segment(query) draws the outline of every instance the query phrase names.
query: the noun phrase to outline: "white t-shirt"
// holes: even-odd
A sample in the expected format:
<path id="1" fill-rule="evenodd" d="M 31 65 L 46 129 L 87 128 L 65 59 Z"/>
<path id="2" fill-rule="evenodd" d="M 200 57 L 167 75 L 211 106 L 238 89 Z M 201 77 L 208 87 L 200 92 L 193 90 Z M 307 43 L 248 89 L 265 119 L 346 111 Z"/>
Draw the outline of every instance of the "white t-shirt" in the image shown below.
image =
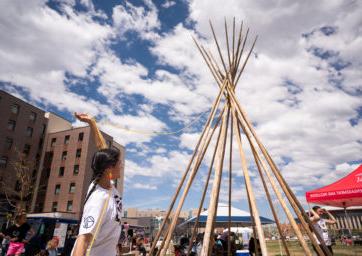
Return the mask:
<path id="1" fill-rule="evenodd" d="M 314 224 L 314 226 L 316 229 L 316 230 L 323 239 L 326 245 L 329 246 L 331 245 L 331 237 L 329 236 L 327 224 L 325 220 L 326 219 L 321 218 L 318 222 Z M 317 238 L 318 245 L 320 243 Z"/>
<path id="2" fill-rule="evenodd" d="M 113 185 L 110 199 L 109 200 L 108 206 L 102 219 L 100 220 L 103 208 L 109 196 L 109 190 L 105 189 L 98 185 L 88 199 L 84 207 L 83 214 L 78 235 L 87 234 L 91 233 L 94 237 L 98 221 L 101 221 L 100 227 L 97 234 L 90 253 L 91 256 L 97 256 L 101 255 L 106 256 L 116 256 L 117 252 L 117 246 L 121 230 L 122 199 Z M 88 193 L 93 186 L 93 183 L 89 186 Z"/>

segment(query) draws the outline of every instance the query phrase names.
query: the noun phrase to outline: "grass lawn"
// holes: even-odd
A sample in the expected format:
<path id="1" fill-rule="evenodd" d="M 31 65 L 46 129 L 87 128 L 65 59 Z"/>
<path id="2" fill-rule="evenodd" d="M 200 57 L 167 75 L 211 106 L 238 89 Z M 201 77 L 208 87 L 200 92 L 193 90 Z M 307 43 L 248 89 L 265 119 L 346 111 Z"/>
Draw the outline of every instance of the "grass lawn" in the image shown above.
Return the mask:
<path id="1" fill-rule="evenodd" d="M 337 243 L 334 247 L 333 245 L 334 256 L 352 256 L 362 255 L 362 246 L 347 246 L 340 244 L 342 243 Z M 300 256 L 304 256 L 303 250 L 302 249 L 298 242 L 299 241 L 287 241 L 289 251 L 290 251 L 291 255 Z M 279 242 L 277 241 L 267 241 L 267 245 L 268 251 L 270 255 L 280 255 L 280 251 Z M 283 247 L 280 241 L 281 248 L 282 247 L 283 249 Z M 283 255 L 285 255 L 284 252 L 283 250 Z M 312 248 L 311 245 L 310 248 Z"/>

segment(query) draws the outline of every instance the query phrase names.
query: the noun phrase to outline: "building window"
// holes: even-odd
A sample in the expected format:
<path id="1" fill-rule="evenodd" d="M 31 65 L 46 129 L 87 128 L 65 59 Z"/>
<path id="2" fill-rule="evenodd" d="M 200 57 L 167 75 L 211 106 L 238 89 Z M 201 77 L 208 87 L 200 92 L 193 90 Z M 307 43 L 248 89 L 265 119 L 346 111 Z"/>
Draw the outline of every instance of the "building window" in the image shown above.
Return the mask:
<path id="1" fill-rule="evenodd" d="M 70 136 L 68 135 L 66 136 L 65 136 L 64 140 L 64 144 L 69 144 Z"/>
<path id="2" fill-rule="evenodd" d="M 52 138 L 51 141 L 51 147 L 54 147 L 56 142 L 56 138 Z"/>
<path id="3" fill-rule="evenodd" d="M 64 161 L 66 160 L 67 156 L 67 151 L 63 151 L 62 153 L 62 157 L 61 160 Z"/>
<path id="4" fill-rule="evenodd" d="M 73 201 L 68 201 L 67 204 L 67 211 L 70 212 L 72 211 L 73 205 Z"/>
<path id="5" fill-rule="evenodd" d="M 27 137 L 32 137 L 33 132 L 33 128 L 31 127 L 27 127 L 26 134 Z"/>
<path id="6" fill-rule="evenodd" d="M 29 117 L 30 121 L 35 122 L 36 120 L 37 114 L 35 112 L 31 112 Z"/>
<path id="7" fill-rule="evenodd" d="M 76 158 L 80 158 L 81 156 L 81 149 L 77 149 L 76 154 Z"/>
<path id="8" fill-rule="evenodd" d="M 60 177 L 64 176 L 64 172 L 65 168 L 64 167 L 60 167 L 59 170 L 59 175 Z"/>
<path id="9" fill-rule="evenodd" d="M 79 173 L 79 165 L 74 165 L 73 174 L 74 175 L 78 175 Z"/>
<path id="10" fill-rule="evenodd" d="M 42 129 L 42 133 L 40 134 L 44 135 L 46 131 L 46 124 L 43 124 Z"/>
<path id="11" fill-rule="evenodd" d="M 82 132 L 80 133 L 79 133 L 78 137 L 78 141 L 83 141 L 84 135 L 84 133 Z"/>
<path id="12" fill-rule="evenodd" d="M 52 212 L 56 212 L 58 207 L 58 203 L 57 202 L 53 202 L 52 205 Z"/>
<path id="13" fill-rule="evenodd" d="M 27 157 L 30 153 L 31 146 L 29 144 L 25 144 L 24 147 L 23 152 Z"/>
<path id="14" fill-rule="evenodd" d="M 21 191 L 21 184 L 19 180 L 17 180 L 15 184 L 14 190 L 18 192 Z"/>
<path id="15" fill-rule="evenodd" d="M 41 150 L 43 143 L 43 138 L 40 138 L 38 146 L 38 150 Z"/>
<path id="16" fill-rule="evenodd" d="M 5 147 L 8 151 L 9 150 L 12 148 L 13 143 L 13 139 L 8 137 L 7 136 L 5 143 Z"/>
<path id="17" fill-rule="evenodd" d="M 55 189 L 54 194 L 56 195 L 60 194 L 61 186 L 62 185 L 58 184 L 55 186 Z"/>
<path id="18" fill-rule="evenodd" d="M 20 106 L 16 104 L 13 104 L 11 107 L 11 111 L 12 113 L 17 115 L 19 112 Z"/>
<path id="19" fill-rule="evenodd" d="M 49 178 L 50 176 L 51 169 L 49 168 L 47 168 L 46 171 L 46 177 Z"/>
<path id="20" fill-rule="evenodd" d="M 15 130 L 16 125 L 16 121 L 12 120 L 9 120 L 8 123 L 8 127 L 7 125 L 8 130 L 13 131 Z"/>
<path id="21" fill-rule="evenodd" d="M 69 193 L 75 193 L 76 184 L 74 183 L 70 183 L 69 189 Z"/>

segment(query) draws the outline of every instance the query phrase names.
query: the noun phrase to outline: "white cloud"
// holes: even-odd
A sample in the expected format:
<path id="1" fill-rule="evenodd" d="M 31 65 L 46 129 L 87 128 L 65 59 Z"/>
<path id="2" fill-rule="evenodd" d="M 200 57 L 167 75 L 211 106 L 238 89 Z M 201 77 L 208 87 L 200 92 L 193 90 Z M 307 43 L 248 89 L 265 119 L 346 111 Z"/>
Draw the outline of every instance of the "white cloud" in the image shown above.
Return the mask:
<path id="1" fill-rule="evenodd" d="M 156 103 L 164 104 L 172 107 L 178 113 L 190 115 L 194 114 L 194 109 L 205 110 L 209 107 L 207 99 L 201 95 L 186 86 L 183 78 L 164 70 L 157 70 L 154 79 L 143 78 L 148 75 L 148 70 L 143 66 L 138 63 L 124 63 L 112 53 L 107 52 L 102 54 L 92 72 L 93 75 L 99 76 L 102 85 L 98 88 L 98 92 L 106 96 L 111 100 L 118 97 L 119 94 L 139 95 L 144 97 L 149 100 L 151 104 Z"/>
<path id="2" fill-rule="evenodd" d="M 119 99 L 112 99 L 112 91 L 110 87 L 101 87 L 101 94 L 109 98 L 112 109 L 98 101 L 73 92 L 66 84 L 67 81 L 74 83 L 73 79 L 68 79 L 66 74 L 86 79 L 85 84 L 74 84 L 78 87 L 87 86 L 93 80 L 92 74 L 87 73 L 95 62 L 99 67 L 103 67 L 112 62 L 122 62 L 117 57 L 108 54 L 108 41 L 114 37 L 114 28 L 99 23 L 93 20 L 94 15 L 102 16 L 100 12 L 95 10 L 91 0 L 82 2 L 89 10 L 89 12 L 76 13 L 72 8 L 73 2 L 63 2 L 61 8 L 64 13 L 62 14 L 48 7 L 44 1 L 29 1 L 25 3 L 11 0 L 11 4 L 2 3 L 0 23 L 4 24 L 0 29 L 1 34 L 6 35 L 0 43 L 0 58 L 3 63 L 0 67 L 0 80 L 19 86 L 28 91 L 32 102 L 36 104 L 40 102 L 48 106 L 55 106 L 59 111 L 84 112 L 94 115 L 107 115 L 108 119 L 133 129 L 158 130 L 165 128 L 165 124 L 150 115 L 146 115 L 141 111 L 140 116 L 115 115 L 112 110 L 119 104 Z M 119 77 L 124 83 L 131 83 L 135 77 L 143 83 L 139 76 L 147 75 L 147 69 L 136 63 L 120 64 L 123 76 Z M 150 141 L 152 135 L 135 135 L 125 136 L 120 129 L 107 125 L 102 125 L 103 129 L 113 135 L 117 141 L 124 143 Z M 98 75 L 94 69 L 93 75 Z M 120 70 L 114 70 L 115 74 Z"/>
<path id="3" fill-rule="evenodd" d="M 362 39 L 358 29 L 360 22 L 359 12 L 361 8 L 357 2 L 338 2 L 324 1 L 311 4 L 307 2 L 299 3 L 285 1 L 275 4 L 271 2 L 239 1 L 229 1 L 223 4 L 222 8 L 215 2 L 214 4 L 209 1 L 190 1 L 190 20 L 195 21 L 196 29 L 209 39 L 211 34 L 208 22 L 210 16 L 221 43 L 224 43 L 224 16 L 229 17 L 229 25 L 233 14 L 251 28 L 252 33 L 260 35 L 255 52 L 258 54 L 258 58 L 252 57 L 249 62 L 237 89 L 237 95 L 248 113 L 252 121 L 257 123 L 256 131 L 273 156 L 280 160 L 283 157 L 288 157 L 293 161 L 281 169 L 290 183 L 307 187 L 322 181 L 322 177 L 334 170 L 334 166 L 344 162 L 359 160 L 362 146 L 359 142 L 361 131 L 361 124 L 352 127 L 348 120 L 358 115 L 356 110 L 361 104 L 361 98 L 355 95 L 356 90 L 361 88 L 361 82 L 357 75 L 361 67 L 361 62 L 358 58 L 361 44 L 357 43 Z M 337 72 L 332 65 L 333 60 L 318 59 L 309 50 L 312 46 L 339 52 L 339 57 L 351 65 Z M 306 39 L 303 35 L 327 25 L 337 27 L 335 34 L 327 36 L 320 32 L 315 32 Z M 333 77 L 342 76 L 342 88 L 350 92 L 349 94 L 332 84 L 329 79 Z M 287 85 L 287 81 L 293 83 L 299 91 L 293 92 Z M 187 134 L 181 140 L 181 146 L 187 145 Z M 190 61 L 184 60 L 180 64 L 193 62 L 193 57 Z M 171 47 L 167 52 L 171 52 L 178 47 Z M 193 67 L 187 70 L 197 73 Z M 174 37 L 183 35 L 180 31 Z M 166 60 L 163 54 L 160 59 Z"/>
<path id="4" fill-rule="evenodd" d="M 157 188 L 157 186 L 148 184 L 139 183 L 135 183 L 131 186 L 136 189 L 149 190 L 156 190 Z"/>
<path id="5" fill-rule="evenodd" d="M 164 8 L 166 8 L 166 9 L 171 7 L 175 5 L 177 3 L 175 1 L 167 0 L 162 4 L 163 9 Z"/>
<path id="6" fill-rule="evenodd" d="M 119 5 L 113 8 L 113 22 L 116 29 L 121 39 L 127 31 L 134 31 L 138 32 L 140 37 L 144 39 L 154 39 L 158 37 L 158 35 L 156 32 L 160 27 L 160 23 L 158 19 L 158 11 L 155 5 L 149 0 L 144 0 L 146 7 L 140 6 L 138 7 L 128 2 L 127 1 L 123 7 L 123 5 Z"/>
<path id="7" fill-rule="evenodd" d="M 201 135 L 200 133 L 184 133 L 180 135 L 180 146 L 192 150 L 194 149 L 196 145 L 198 140 Z"/>
<path id="8" fill-rule="evenodd" d="M 162 148 L 160 147 L 156 149 L 155 152 L 155 153 L 160 154 L 162 154 L 167 153 L 167 149 L 166 148 Z"/>
<path id="9" fill-rule="evenodd" d="M 133 142 L 139 143 L 148 142 L 155 136 L 152 132 L 157 132 L 162 131 L 167 125 L 155 117 L 151 115 L 142 114 L 138 115 L 115 115 L 110 111 L 104 111 L 105 117 L 98 122 L 102 130 L 115 137 L 116 141 L 122 145 L 126 145 Z"/>
<path id="10" fill-rule="evenodd" d="M 154 41 L 154 45 L 150 50 L 158 59 L 161 64 L 167 64 L 177 68 L 182 71 L 180 77 L 185 76 L 191 78 L 189 82 L 184 85 L 193 87 L 190 87 L 198 94 L 201 101 L 204 102 L 202 97 L 206 97 L 208 100 L 207 106 L 211 106 L 211 102 L 216 96 L 218 91 L 213 79 L 208 70 L 201 56 L 192 40 L 192 37 L 199 38 L 195 31 L 185 28 L 181 23 L 175 27 L 173 31 Z M 203 107 L 195 106 L 193 101 L 190 100 L 189 107 L 193 111 L 203 111 L 206 106 Z"/>
<path id="11" fill-rule="evenodd" d="M 64 3 L 62 15 L 46 6 L 44 1 L 9 1 L 0 3 L 0 34 L 5 35 L 0 42 L 0 80 L 23 87 L 29 92 L 32 100 L 56 106 L 61 110 L 71 111 L 78 110 L 100 115 L 102 128 L 124 145 L 135 141 L 148 158 L 137 162 L 126 160 L 126 175 L 130 178 L 137 176 L 179 177 L 191 156 L 177 148 L 166 153 L 162 148 L 149 155 L 151 151 L 141 143 L 152 142 L 153 134 L 132 134 L 102 122 L 109 120 L 121 126 L 136 130 L 160 131 L 168 129 L 168 125 L 152 114 L 158 103 L 167 107 L 166 115 L 176 120 L 183 122 L 211 107 L 211 103 L 217 94 L 217 86 L 192 41 L 191 35 L 195 36 L 207 47 L 215 51 L 215 46 L 211 40 L 208 19 L 212 17 L 220 42 L 224 44 L 223 19 L 235 15 L 238 21 L 243 19 L 246 25 L 251 27 L 251 35 L 260 34 L 255 51 L 251 58 L 236 90 L 240 102 L 256 125 L 256 130 L 262 140 L 279 164 L 287 180 L 300 192 L 305 188 L 333 181 L 353 169 L 347 162 L 361 160 L 361 120 L 353 127 L 348 121 L 357 116 L 357 108 L 361 106 L 361 98 L 358 93 L 361 88 L 361 45 L 360 16 L 361 4 L 356 1 L 321 1 L 317 2 L 271 1 L 213 1 L 200 0 L 189 2 L 190 20 L 195 23 L 195 31 L 179 24 L 169 33 L 162 33 L 158 10 L 151 1 L 145 1 L 145 6 L 136 6 L 128 2 L 113 9 L 113 27 L 96 22 L 93 16 L 104 17 L 89 1 L 81 1 L 90 12 L 77 13 L 71 9 L 72 1 Z M 147 68 L 134 60 L 120 58 L 110 49 L 109 40 L 125 38 L 127 31 L 137 32 L 140 38 L 151 43 L 150 51 L 161 65 L 168 65 L 180 72 L 176 74 L 159 68 L 151 79 Z M 85 85 L 98 76 L 101 83 L 97 92 L 107 98 L 107 105 L 73 92 L 66 84 L 68 75 L 87 80 Z M 120 97 L 143 96 L 146 102 L 140 105 L 136 115 L 115 114 L 113 110 L 124 110 L 127 106 L 120 102 Z M 180 147 L 193 150 L 198 136 L 197 130 L 180 135 Z M 336 52 L 335 56 L 323 59 L 312 54 L 314 48 Z M 319 30 L 326 25 L 337 29 L 328 37 Z M 337 60 L 348 64 L 344 69 L 336 70 L 333 66 Z M 240 161 L 235 157 L 235 169 L 240 171 Z M 341 81 L 337 87 L 332 79 Z M 250 150 L 245 149 L 249 160 Z M 284 158 L 291 159 L 289 163 L 284 162 Z"/>
<path id="12" fill-rule="evenodd" d="M 126 161 L 127 171 L 125 174 L 127 178 L 131 178 L 137 175 L 141 176 L 152 177 L 161 177 L 165 178 L 180 177 L 186 168 L 188 162 L 191 156 L 189 154 L 177 151 L 171 151 L 165 156 L 156 154 L 148 158 L 147 161 L 142 162 Z"/>
<path id="13" fill-rule="evenodd" d="M 75 13 L 71 8 L 64 7 L 65 15 L 61 15 L 45 5 L 45 1 L 10 1 L 11 5 L 5 1 L 0 4 L 1 14 L 0 22 L 4 25 L 0 27 L 0 34 L 5 35 L 0 42 L 0 58 L 2 63 L 0 67 L 0 80 L 20 86 L 29 91 L 32 99 L 57 106 L 61 109 L 75 109 L 80 107 L 80 110 L 92 113 L 99 112 L 94 100 L 85 101 L 85 97 L 80 96 L 70 91 L 64 84 L 67 73 L 77 76 L 85 76 L 87 67 L 95 60 L 98 51 L 102 48 L 104 43 L 112 34 L 111 28 L 93 21 L 91 17 L 86 14 Z"/>

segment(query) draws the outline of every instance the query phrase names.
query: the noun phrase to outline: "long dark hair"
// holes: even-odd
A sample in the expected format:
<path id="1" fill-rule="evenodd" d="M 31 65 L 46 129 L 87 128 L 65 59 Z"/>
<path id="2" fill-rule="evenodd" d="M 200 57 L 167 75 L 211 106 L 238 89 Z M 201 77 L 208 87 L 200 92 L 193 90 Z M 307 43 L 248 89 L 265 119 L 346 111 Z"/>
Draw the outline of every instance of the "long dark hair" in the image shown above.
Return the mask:
<path id="1" fill-rule="evenodd" d="M 102 149 L 96 152 L 93 156 L 92 160 L 91 167 L 93 171 L 93 182 L 92 180 L 93 185 L 92 187 L 86 196 L 83 206 L 83 208 L 86 203 L 91 195 L 95 190 L 98 183 L 100 179 L 104 173 L 106 169 L 112 167 L 116 165 L 120 158 L 120 153 L 119 149 L 115 148 L 105 148 L 107 149 Z M 80 217 L 79 226 L 81 222 L 83 215 L 83 209 L 82 211 Z"/>
<path id="2" fill-rule="evenodd" d="M 116 148 L 105 148 L 107 149 L 102 149 L 98 151 L 93 155 L 91 167 L 93 171 L 93 184 L 92 189 L 91 189 L 86 197 L 84 204 L 86 203 L 90 196 L 94 191 L 98 182 L 104 173 L 106 169 L 112 167 L 116 165 L 120 157 L 120 151 Z"/>

